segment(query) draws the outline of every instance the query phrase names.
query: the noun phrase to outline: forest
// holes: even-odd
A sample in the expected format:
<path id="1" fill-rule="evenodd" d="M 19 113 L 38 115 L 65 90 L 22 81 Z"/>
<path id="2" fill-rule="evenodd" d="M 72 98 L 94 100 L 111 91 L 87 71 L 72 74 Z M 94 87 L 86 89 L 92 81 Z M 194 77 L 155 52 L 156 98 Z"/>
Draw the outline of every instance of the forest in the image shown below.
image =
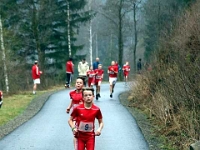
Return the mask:
<path id="1" fill-rule="evenodd" d="M 97 56 L 103 64 L 104 71 L 113 59 L 118 62 L 121 67 L 128 60 L 131 67 L 131 79 L 135 80 L 137 84 L 132 90 L 128 99 L 131 106 L 137 107 L 142 110 L 154 120 L 154 123 L 160 127 L 157 132 L 165 136 L 173 149 L 187 149 L 189 145 L 199 139 L 200 117 L 200 85 L 198 82 L 200 78 L 200 20 L 200 2 L 193 0 L 0 0 L 0 89 L 10 94 L 32 89 L 31 67 L 36 59 L 38 60 L 40 69 L 44 72 L 41 77 L 42 83 L 40 87 L 44 89 L 57 84 L 65 84 L 65 63 L 71 56 L 75 64 L 75 76 L 77 72 L 76 68 L 79 61 L 84 57 L 91 65 Z M 143 71 L 141 75 L 137 74 L 136 62 L 141 57 L 143 64 Z M 148 71 L 148 66 L 152 67 L 152 71 Z"/>

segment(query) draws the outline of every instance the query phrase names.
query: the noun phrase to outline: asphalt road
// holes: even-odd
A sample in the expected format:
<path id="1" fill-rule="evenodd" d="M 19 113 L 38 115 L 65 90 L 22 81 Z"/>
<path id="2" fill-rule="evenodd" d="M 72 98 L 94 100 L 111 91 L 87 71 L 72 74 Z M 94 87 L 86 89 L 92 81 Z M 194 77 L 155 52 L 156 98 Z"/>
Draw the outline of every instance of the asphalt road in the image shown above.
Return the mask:
<path id="1" fill-rule="evenodd" d="M 73 136 L 67 122 L 70 114 L 66 114 L 65 111 L 69 103 L 69 91 L 73 89 L 61 91 L 52 95 L 38 114 L 8 135 L 1 140 L 0 141 L 0 150 L 73 150 Z M 118 97 L 119 94 L 127 89 L 123 83 L 117 83 L 115 89 L 113 98 L 109 97 L 109 84 L 103 84 L 101 90 L 101 97 L 97 102 L 95 99 L 95 104 L 100 107 L 103 115 L 104 125 L 101 136 L 96 137 L 96 146 L 95 150 L 147 150 L 149 149 L 148 145 L 139 129 L 135 120 L 129 112 L 120 103 Z"/>

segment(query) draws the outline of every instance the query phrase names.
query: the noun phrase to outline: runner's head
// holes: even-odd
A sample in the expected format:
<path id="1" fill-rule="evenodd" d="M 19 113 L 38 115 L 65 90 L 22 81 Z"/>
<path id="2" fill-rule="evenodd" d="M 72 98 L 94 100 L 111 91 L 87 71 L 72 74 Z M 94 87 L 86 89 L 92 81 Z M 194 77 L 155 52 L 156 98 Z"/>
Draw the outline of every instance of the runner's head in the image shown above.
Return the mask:
<path id="1" fill-rule="evenodd" d="M 126 65 L 129 65 L 129 63 L 130 62 L 126 61 Z"/>
<path id="2" fill-rule="evenodd" d="M 89 104 L 93 103 L 94 95 L 94 88 L 86 87 L 87 88 L 83 88 L 82 92 L 83 94 L 83 98 L 85 103 Z"/>
<path id="3" fill-rule="evenodd" d="M 38 61 L 36 59 L 34 63 L 36 66 L 38 63 Z"/>
<path id="4" fill-rule="evenodd" d="M 90 69 L 91 70 L 93 70 L 93 66 L 91 64 Z"/>
<path id="5" fill-rule="evenodd" d="M 83 88 L 84 84 L 83 83 L 83 79 L 80 77 L 79 76 L 76 80 L 75 86 L 77 90 L 81 90 Z"/>
<path id="6" fill-rule="evenodd" d="M 102 69 L 102 64 L 99 64 L 98 67 L 98 69 Z"/>
<path id="7" fill-rule="evenodd" d="M 115 61 L 113 61 L 112 60 L 111 65 L 115 65 Z"/>

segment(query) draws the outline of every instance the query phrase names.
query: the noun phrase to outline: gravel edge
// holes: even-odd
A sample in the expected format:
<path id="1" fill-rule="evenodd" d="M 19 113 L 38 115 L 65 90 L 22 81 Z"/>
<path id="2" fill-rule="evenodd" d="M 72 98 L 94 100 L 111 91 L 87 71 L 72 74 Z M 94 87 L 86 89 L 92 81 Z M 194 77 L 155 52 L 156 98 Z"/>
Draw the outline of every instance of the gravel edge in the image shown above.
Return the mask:
<path id="1" fill-rule="evenodd" d="M 1 126 L 0 127 L 0 140 L 7 135 L 20 126 L 29 120 L 33 117 L 41 110 L 45 103 L 49 98 L 50 96 L 59 91 L 53 91 L 51 92 L 47 92 L 33 99 L 23 113 L 16 117 L 12 120 L 5 124 Z"/>
<path id="2" fill-rule="evenodd" d="M 129 101 L 127 99 L 130 94 L 129 92 L 124 92 L 119 95 L 120 102 L 132 115 L 135 119 L 140 129 L 144 136 L 144 137 L 146 140 L 149 146 L 150 150 L 160 150 L 160 143 L 158 137 L 156 137 L 156 136 L 153 132 L 154 128 L 152 124 L 151 125 L 150 120 L 148 120 L 146 115 L 144 113 L 137 109 L 133 107 L 129 107 Z"/>

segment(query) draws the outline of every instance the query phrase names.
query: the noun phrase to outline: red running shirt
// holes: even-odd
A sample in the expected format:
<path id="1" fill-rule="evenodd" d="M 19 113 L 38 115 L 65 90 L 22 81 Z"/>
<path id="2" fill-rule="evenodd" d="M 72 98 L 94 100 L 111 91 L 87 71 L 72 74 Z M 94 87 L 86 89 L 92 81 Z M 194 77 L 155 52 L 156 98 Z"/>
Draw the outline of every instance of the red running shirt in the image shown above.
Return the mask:
<path id="1" fill-rule="evenodd" d="M 41 78 L 40 77 L 40 71 L 37 65 L 33 65 L 32 68 L 32 76 L 33 80 Z"/>
<path id="2" fill-rule="evenodd" d="M 66 73 L 72 73 L 73 75 L 74 72 L 74 68 L 73 70 L 74 65 L 72 61 L 67 61 L 66 64 Z"/>
<path id="3" fill-rule="evenodd" d="M 4 98 L 3 97 L 3 93 L 4 92 L 0 91 L 0 99 Z"/>
<path id="4" fill-rule="evenodd" d="M 73 104 L 78 104 L 83 101 L 83 99 L 82 92 L 78 92 L 75 90 L 73 91 L 72 91 L 69 93 L 70 97 L 72 100 L 72 104 L 75 105 Z"/>
<path id="5" fill-rule="evenodd" d="M 96 73 L 95 80 L 102 80 L 102 77 L 104 73 L 104 70 L 102 69 L 95 69 L 95 75 Z"/>
<path id="6" fill-rule="evenodd" d="M 111 78 L 116 78 L 117 77 L 117 73 L 115 73 L 115 72 L 118 72 L 118 67 L 114 65 L 108 67 L 108 71 L 109 71 L 109 77 L 111 77 Z M 115 71 L 115 72 L 114 71 Z"/>
<path id="7" fill-rule="evenodd" d="M 128 65 L 124 65 L 122 70 L 126 73 L 130 72 L 130 66 Z"/>
<path id="8" fill-rule="evenodd" d="M 76 120 L 76 121 L 78 129 L 79 136 L 81 137 L 81 135 L 85 137 L 86 136 L 94 136 L 95 134 L 95 128 L 94 124 L 95 122 L 95 118 L 98 119 L 102 119 L 102 114 L 99 107 L 93 104 L 92 103 L 92 107 L 90 109 L 86 109 L 84 106 L 84 104 L 81 104 L 74 108 L 74 109 L 71 114 L 72 117 L 77 119 Z"/>
<path id="9" fill-rule="evenodd" d="M 94 78 L 95 76 L 95 71 L 94 70 L 91 70 L 87 71 L 87 74 L 88 78 Z"/>

